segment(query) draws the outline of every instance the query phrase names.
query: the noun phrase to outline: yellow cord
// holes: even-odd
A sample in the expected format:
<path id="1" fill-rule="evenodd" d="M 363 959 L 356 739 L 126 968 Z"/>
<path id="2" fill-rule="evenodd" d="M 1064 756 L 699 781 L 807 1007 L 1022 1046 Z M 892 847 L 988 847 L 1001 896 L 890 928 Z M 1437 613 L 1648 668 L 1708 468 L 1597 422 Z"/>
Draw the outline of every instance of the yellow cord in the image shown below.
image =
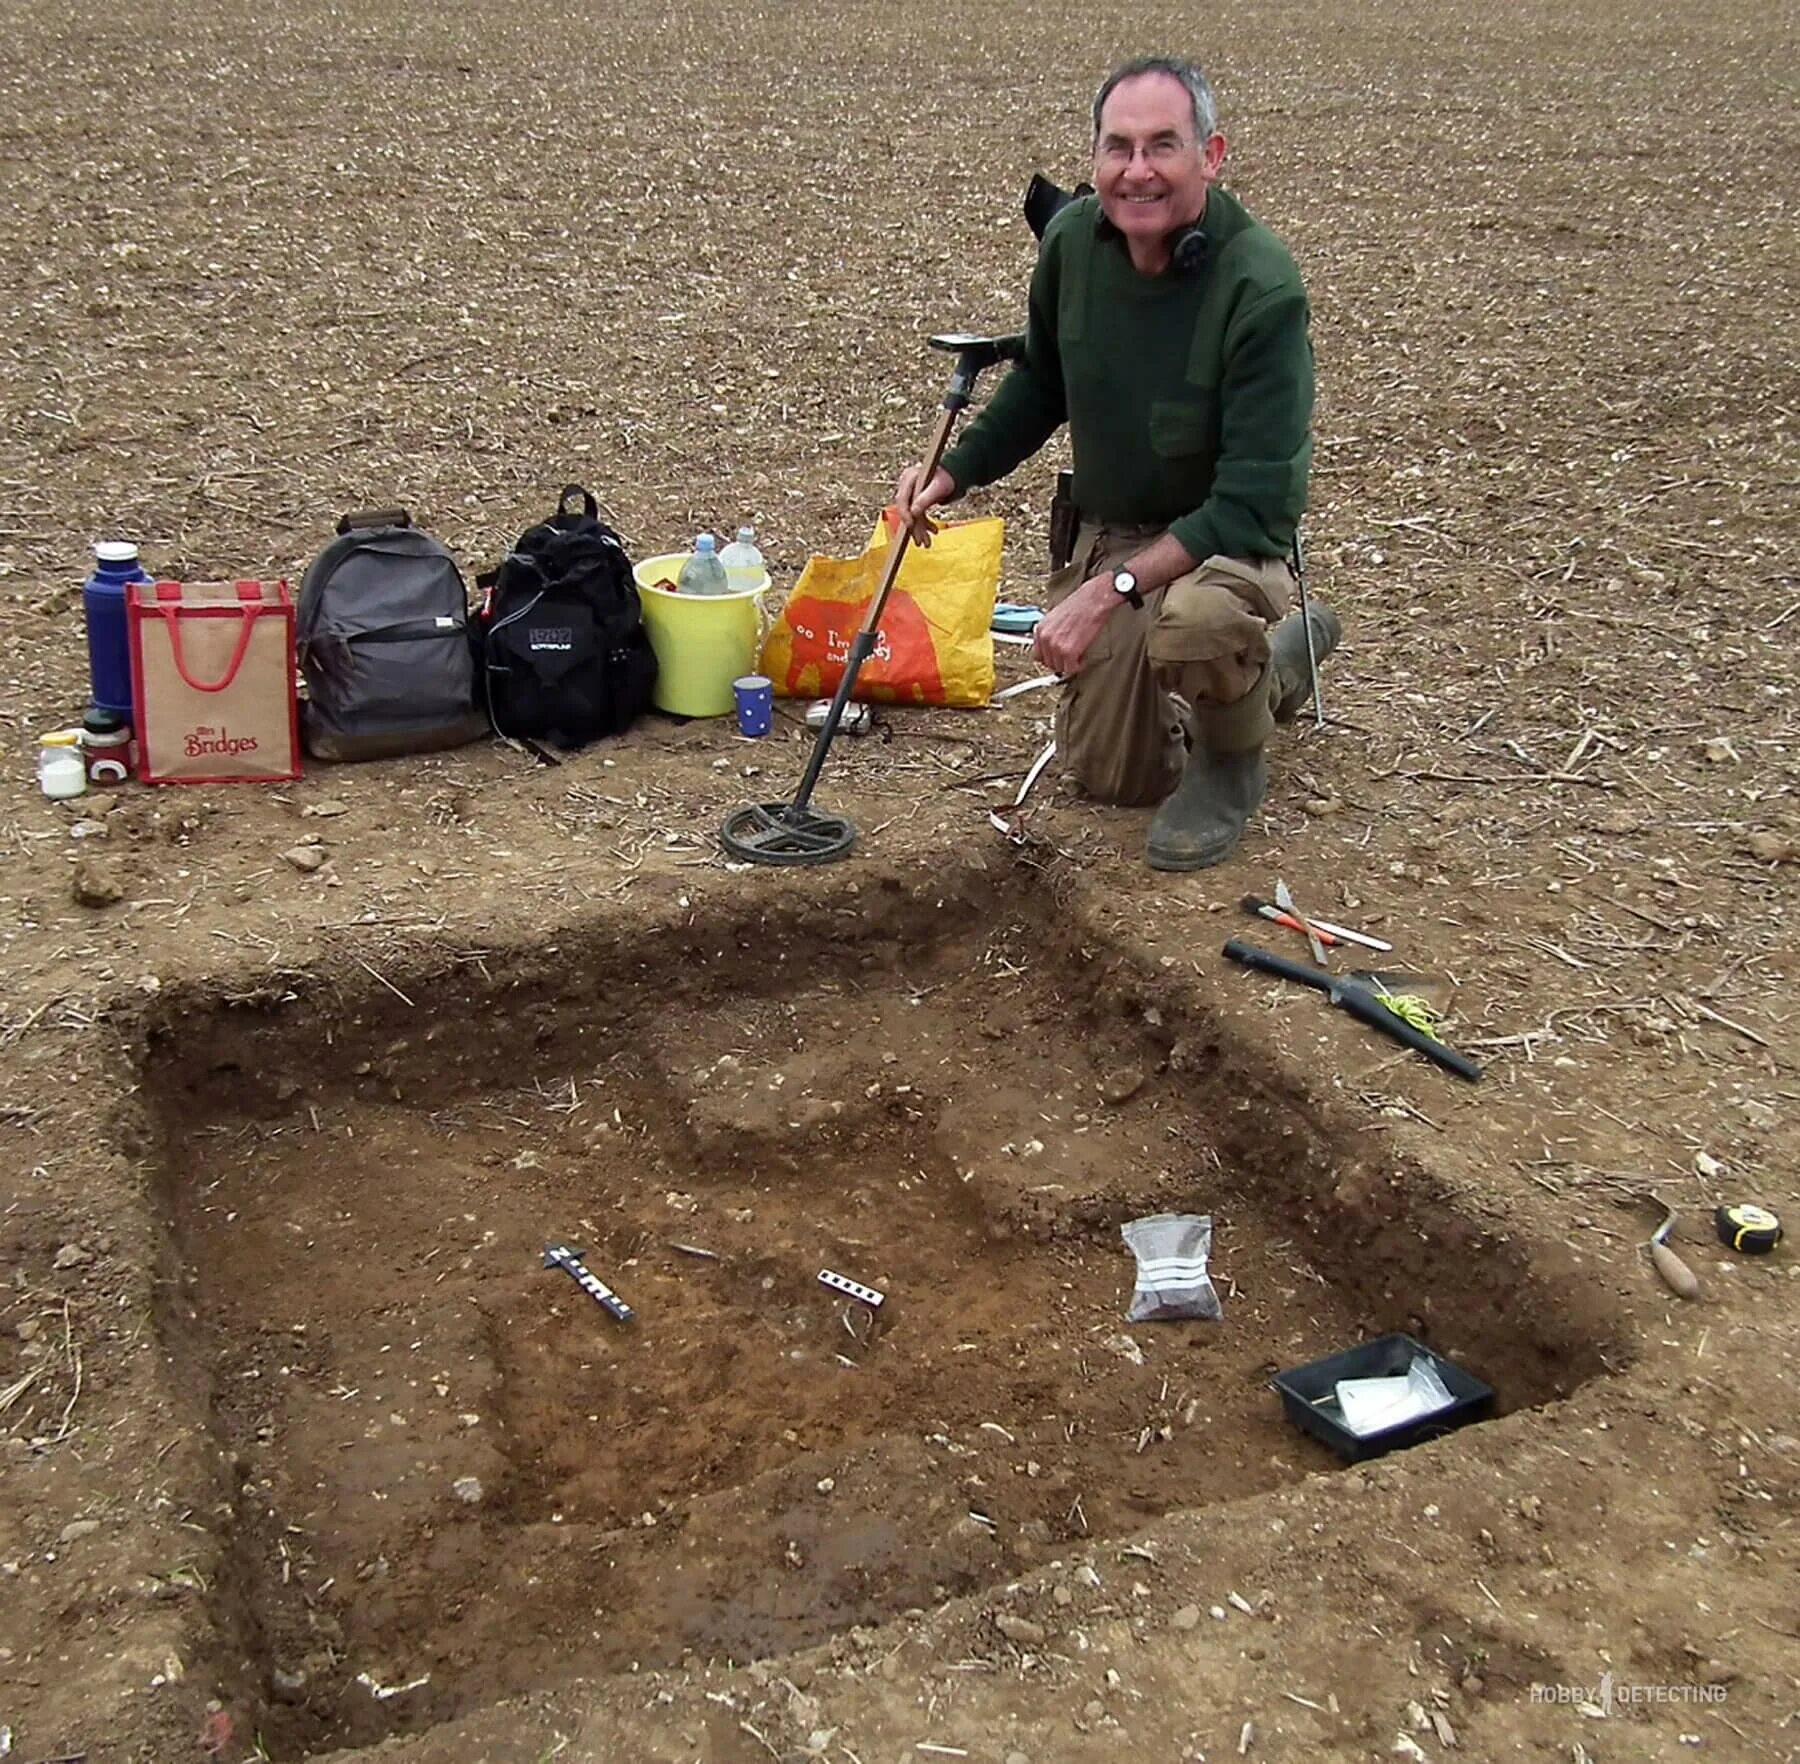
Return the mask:
<path id="1" fill-rule="evenodd" d="M 1435 1040 L 1441 1040 L 1437 1025 L 1437 1015 L 1425 999 L 1417 995 L 1392 993 L 1378 982 L 1375 986 L 1375 993 L 1380 1002 L 1398 1017 L 1419 1031 Z"/>

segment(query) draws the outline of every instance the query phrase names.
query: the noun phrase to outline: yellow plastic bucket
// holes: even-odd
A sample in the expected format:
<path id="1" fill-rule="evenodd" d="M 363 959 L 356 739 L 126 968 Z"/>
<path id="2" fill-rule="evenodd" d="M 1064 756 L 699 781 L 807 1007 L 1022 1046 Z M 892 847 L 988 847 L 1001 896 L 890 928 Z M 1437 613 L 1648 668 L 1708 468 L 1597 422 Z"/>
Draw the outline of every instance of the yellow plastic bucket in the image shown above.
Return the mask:
<path id="1" fill-rule="evenodd" d="M 716 717 L 735 713 L 733 681 L 754 671 L 763 631 L 762 596 L 770 584 L 766 571 L 757 587 L 714 596 L 684 595 L 657 584 L 676 581 L 689 553 L 680 552 L 647 558 L 634 566 L 645 626 L 659 665 L 652 703 L 663 712 L 690 717 Z"/>

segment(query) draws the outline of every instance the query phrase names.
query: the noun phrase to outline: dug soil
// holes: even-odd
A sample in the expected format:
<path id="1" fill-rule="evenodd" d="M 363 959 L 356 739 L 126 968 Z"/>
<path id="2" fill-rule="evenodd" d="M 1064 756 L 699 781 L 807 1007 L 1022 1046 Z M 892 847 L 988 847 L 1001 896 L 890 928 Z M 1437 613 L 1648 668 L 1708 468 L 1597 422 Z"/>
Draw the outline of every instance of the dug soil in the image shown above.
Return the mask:
<path id="1" fill-rule="evenodd" d="M 92 9 L 25 0 L 10 22 L 0 359 L 0 960 L 0 1756 L 47 1764 L 272 1759 L 1063 1764 L 1108 1760 L 1800 1758 L 1795 1260 L 1722 1245 L 1713 1208 L 1752 1200 L 1799 1219 L 1794 906 L 1799 862 L 1792 15 L 1735 1 L 1674 20 L 1639 5 L 1217 8 L 1152 43 L 1083 7 L 613 9 L 590 20 L 524 7 Z M 496 743 L 262 785 L 40 796 L 35 739 L 84 708 L 80 584 L 94 539 L 133 537 L 162 576 L 298 576 L 343 509 L 405 501 L 475 575 L 573 479 L 597 490 L 640 556 L 752 519 L 782 590 L 811 553 L 852 553 L 943 391 L 928 332 L 1016 327 L 1032 262 L 1018 201 L 1030 173 L 1083 174 L 1086 93 L 1121 55 L 1171 44 L 1202 56 L 1220 87 L 1232 185 L 1292 244 L 1312 291 L 1320 387 L 1308 583 L 1345 618 L 1321 705 L 1277 738 L 1268 801 L 1228 865 L 1186 878 L 1143 867 L 1144 815 L 1086 803 L 1052 763 L 1020 812 L 1012 800 L 1051 732 L 1045 691 L 986 710 L 891 709 L 832 749 L 819 796 L 859 829 L 843 864 L 785 872 L 731 863 L 716 835 L 728 810 L 792 790 L 811 740 L 788 700 L 768 741 L 660 715 L 562 762 Z M 1487 1419 L 1349 1467 L 1284 1412 L 1274 1374 L 1401 1330 L 1494 1388 Z M 1403 971 L 1485 1075 L 1466 1084 L 1219 951 L 1233 934 L 1303 958 L 1302 941 L 1241 911 L 1281 879 L 1311 911 L 1394 944 L 1332 963 Z M 1158 1210 L 1209 1215 L 1219 1319 L 1132 1323 L 1127 1221 Z M 972 508 L 1008 520 L 1002 595 L 1038 599 L 1055 445 Z M 1667 1210 L 1701 1296 L 1678 1300 L 1642 1247 Z M 544 1253 L 562 1244 L 632 1310 L 621 1322 Z M 1039 672 L 1025 648 L 998 647 L 1000 686 Z"/>

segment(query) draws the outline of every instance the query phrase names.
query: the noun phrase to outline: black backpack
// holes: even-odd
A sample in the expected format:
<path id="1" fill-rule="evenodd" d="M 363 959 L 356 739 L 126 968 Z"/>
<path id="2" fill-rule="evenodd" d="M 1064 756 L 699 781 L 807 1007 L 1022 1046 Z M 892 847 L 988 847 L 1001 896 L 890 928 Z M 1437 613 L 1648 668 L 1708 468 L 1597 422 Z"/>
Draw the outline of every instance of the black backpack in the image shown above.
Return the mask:
<path id="1" fill-rule="evenodd" d="M 625 730 L 650 703 L 657 671 L 629 558 L 618 532 L 601 520 L 595 497 L 579 485 L 568 485 L 549 519 L 526 530 L 496 570 L 476 578 L 486 595 L 475 627 L 481 688 L 494 729 L 501 735 L 572 749 Z"/>
<path id="2" fill-rule="evenodd" d="M 301 581 L 296 622 L 296 649 L 309 694 L 301 708 L 301 730 L 308 754 L 323 760 L 362 760 L 441 750 L 484 736 L 487 721 L 476 705 L 468 632 L 468 595 L 454 557 L 440 542 L 414 528 L 404 508 L 342 516 L 335 539 L 312 561 Z"/>

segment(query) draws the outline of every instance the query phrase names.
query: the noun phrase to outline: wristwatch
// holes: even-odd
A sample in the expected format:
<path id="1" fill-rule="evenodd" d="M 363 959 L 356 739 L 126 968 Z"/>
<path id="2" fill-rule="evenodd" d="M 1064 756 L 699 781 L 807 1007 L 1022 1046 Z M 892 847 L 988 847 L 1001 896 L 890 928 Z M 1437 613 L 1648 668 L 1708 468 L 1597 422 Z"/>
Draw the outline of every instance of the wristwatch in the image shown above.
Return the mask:
<path id="1" fill-rule="evenodd" d="M 1112 584 L 1114 591 L 1134 609 L 1142 610 L 1145 603 L 1138 587 L 1137 579 L 1133 573 L 1127 569 L 1121 568 L 1113 571 Z"/>

